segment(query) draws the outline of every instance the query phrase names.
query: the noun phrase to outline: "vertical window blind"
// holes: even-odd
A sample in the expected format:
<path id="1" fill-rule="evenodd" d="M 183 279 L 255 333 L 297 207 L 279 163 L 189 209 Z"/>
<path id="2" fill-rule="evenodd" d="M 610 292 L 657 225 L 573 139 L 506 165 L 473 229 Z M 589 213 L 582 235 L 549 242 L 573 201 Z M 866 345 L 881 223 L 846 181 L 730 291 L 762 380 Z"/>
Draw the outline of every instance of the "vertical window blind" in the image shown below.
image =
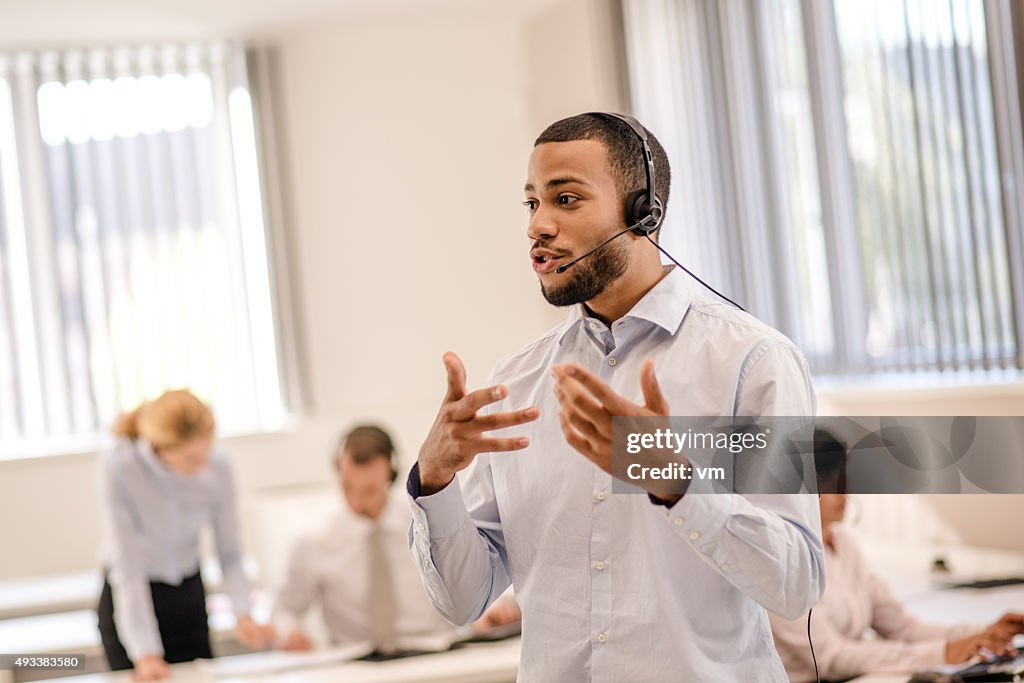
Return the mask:
<path id="1" fill-rule="evenodd" d="M 665 142 L 677 173 L 663 240 L 761 318 L 783 330 L 803 349 L 818 376 L 1017 370 L 1022 366 L 1021 304 L 1024 288 L 1013 276 L 1019 258 L 1013 248 L 1024 236 L 1018 204 L 1024 194 L 1015 47 L 1006 34 L 1012 8 L 1008 2 L 896 0 L 776 0 L 627 0 L 623 5 L 634 109 Z"/>
<path id="2" fill-rule="evenodd" d="M 284 407 L 256 131 L 243 49 L 221 44 L 0 55 L 0 440 L 3 456 L 43 450 L 58 440 L 103 432 L 117 413 L 169 388 L 188 386 L 213 405 L 223 433 L 274 428 L 283 419 Z"/>

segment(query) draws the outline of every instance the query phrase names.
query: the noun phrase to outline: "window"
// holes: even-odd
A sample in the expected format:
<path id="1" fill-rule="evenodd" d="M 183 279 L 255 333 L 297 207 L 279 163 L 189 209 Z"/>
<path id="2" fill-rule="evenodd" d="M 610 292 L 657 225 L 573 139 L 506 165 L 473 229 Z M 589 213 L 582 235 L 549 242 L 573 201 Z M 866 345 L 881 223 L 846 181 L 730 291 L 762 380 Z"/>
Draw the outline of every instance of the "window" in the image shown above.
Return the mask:
<path id="1" fill-rule="evenodd" d="M 284 406 L 254 118 L 243 51 L 228 45 L 11 54 L 0 59 L 0 426 L 1 457 L 48 450 L 58 440 L 102 433 L 118 413 L 169 388 L 188 386 L 214 406 L 222 434 L 276 428 L 284 417 Z"/>
<path id="2" fill-rule="evenodd" d="M 623 3 L 634 109 L 659 134 L 674 162 L 674 190 L 663 241 L 756 315 L 789 335 L 804 351 L 816 374 L 828 376 L 1021 368 L 1022 334 L 1019 324 L 1024 288 L 1013 276 L 1018 258 L 1013 247 L 1024 235 L 1019 206 L 1020 113 L 1009 3 L 954 0 L 931 4 L 920 0 L 855 0 L 716 3 L 708 0 L 634 0 Z"/>

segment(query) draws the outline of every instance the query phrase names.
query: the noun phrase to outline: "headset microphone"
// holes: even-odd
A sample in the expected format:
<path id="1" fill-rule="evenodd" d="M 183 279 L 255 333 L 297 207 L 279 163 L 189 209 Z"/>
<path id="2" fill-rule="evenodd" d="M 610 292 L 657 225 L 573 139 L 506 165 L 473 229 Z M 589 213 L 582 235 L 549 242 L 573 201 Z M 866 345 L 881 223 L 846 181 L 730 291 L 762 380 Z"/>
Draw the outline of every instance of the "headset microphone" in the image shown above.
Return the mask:
<path id="1" fill-rule="evenodd" d="M 603 241 L 589 251 L 567 263 L 562 265 L 555 269 L 556 274 L 560 274 L 575 264 L 591 255 L 612 241 L 628 232 L 637 228 L 641 224 L 635 224 L 624 229 Z"/>

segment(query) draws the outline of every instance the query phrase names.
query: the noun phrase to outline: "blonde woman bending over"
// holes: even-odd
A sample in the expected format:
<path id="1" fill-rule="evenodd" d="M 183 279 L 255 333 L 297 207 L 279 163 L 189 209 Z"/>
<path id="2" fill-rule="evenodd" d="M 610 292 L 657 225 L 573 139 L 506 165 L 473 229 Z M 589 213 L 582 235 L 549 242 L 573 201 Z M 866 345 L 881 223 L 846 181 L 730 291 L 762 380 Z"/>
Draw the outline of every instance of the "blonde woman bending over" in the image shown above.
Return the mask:
<path id="1" fill-rule="evenodd" d="M 263 647 L 268 641 L 268 631 L 250 619 L 250 586 L 243 572 L 232 471 L 227 456 L 212 448 L 215 423 L 211 410 L 187 390 L 173 390 L 121 416 L 113 428 L 119 443 L 101 459 L 102 502 L 108 536 L 103 550 L 105 580 L 98 608 L 99 627 L 106 656 L 112 670 L 133 669 L 136 680 L 154 680 L 168 676 L 168 664 L 212 657 L 203 583 L 199 571 L 199 531 L 206 523 L 213 526 L 225 592 L 231 597 L 238 620 L 238 638 L 249 647 Z"/>

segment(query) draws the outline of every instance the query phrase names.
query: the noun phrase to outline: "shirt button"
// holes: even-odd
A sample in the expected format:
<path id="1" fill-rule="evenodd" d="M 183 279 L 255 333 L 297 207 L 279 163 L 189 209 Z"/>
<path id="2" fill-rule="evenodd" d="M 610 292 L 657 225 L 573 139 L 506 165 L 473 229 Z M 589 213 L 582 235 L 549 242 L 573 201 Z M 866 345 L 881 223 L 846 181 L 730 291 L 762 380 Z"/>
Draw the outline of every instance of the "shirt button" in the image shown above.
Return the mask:
<path id="1" fill-rule="evenodd" d="M 615 366 L 617 362 L 617 360 L 613 357 L 612 357 L 608 359 L 608 365 L 611 366 Z"/>
<path id="2" fill-rule="evenodd" d="M 691 540 L 695 541 L 699 539 L 701 534 L 697 531 L 692 531 L 689 536 Z"/>
<path id="3" fill-rule="evenodd" d="M 724 572 L 728 572 L 730 568 L 730 565 L 727 563 L 721 566 L 722 571 Z"/>
<path id="4" fill-rule="evenodd" d="M 607 641 L 607 637 L 605 633 L 602 632 L 597 635 L 597 641 L 600 643 L 604 643 Z"/>
<path id="5" fill-rule="evenodd" d="M 598 323 L 594 322 L 591 322 L 590 325 L 591 329 L 596 331 L 597 329 L 598 331 L 599 327 Z"/>
<path id="6" fill-rule="evenodd" d="M 418 523 L 418 527 L 421 532 L 425 531 L 426 529 L 425 525 L 421 522 L 422 523 Z"/>
<path id="7" fill-rule="evenodd" d="M 599 501 L 603 501 L 605 499 L 606 495 L 604 491 L 602 490 L 603 491 L 599 491 L 595 494 L 595 498 Z"/>
<path id="8" fill-rule="evenodd" d="M 604 567 L 605 569 L 605 565 L 603 562 L 599 561 L 600 562 L 597 562 L 595 566 L 598 571 L 603 571 Z"/>
<path id="9" fill-rule="evenodd" d="M 682 517 L 676 517 L 673 519 L 673 523 L 677 526 L 678 526 L 682 525 L 684 521 Z"/>

